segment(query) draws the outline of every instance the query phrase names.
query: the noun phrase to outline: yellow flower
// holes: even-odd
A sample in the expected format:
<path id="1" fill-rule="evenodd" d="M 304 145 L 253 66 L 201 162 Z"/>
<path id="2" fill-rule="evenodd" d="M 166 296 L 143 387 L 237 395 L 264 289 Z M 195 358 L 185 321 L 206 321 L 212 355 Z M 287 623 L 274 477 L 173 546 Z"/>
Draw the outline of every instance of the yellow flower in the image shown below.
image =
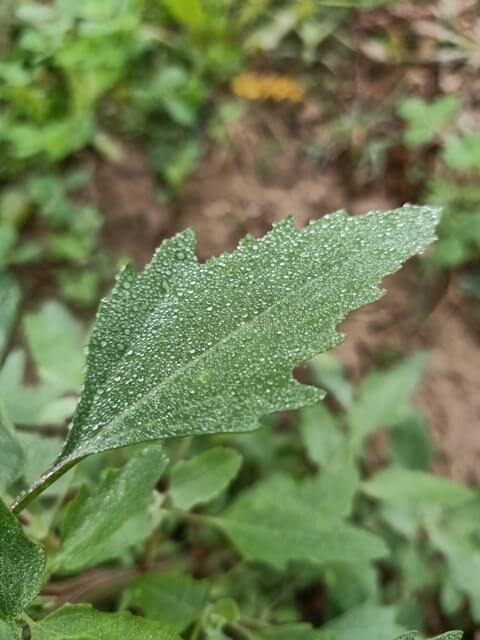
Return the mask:
<path id="1" fill-rule="evenodd" d="M 266 100 L 300 102 L 305 98 L 305 90 L 297 80 L 291 76 L 278 74 L 264 74 L 252 72 L 244 72 L 234 78 L 232 84 L 232 90 L 236 96 L 252 100 Z"/>

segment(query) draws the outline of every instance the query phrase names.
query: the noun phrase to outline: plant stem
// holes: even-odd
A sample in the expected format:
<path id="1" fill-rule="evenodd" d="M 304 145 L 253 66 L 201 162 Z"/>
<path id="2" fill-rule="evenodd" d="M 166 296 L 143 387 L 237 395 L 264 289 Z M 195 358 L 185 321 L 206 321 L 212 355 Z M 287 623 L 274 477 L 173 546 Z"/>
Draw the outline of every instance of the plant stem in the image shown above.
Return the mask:
<path id="1" fill-rule="evenodd" d="M 78 458 L 68 463 L 64 463 L 59 466 L 52 468 L 15 500 L 10 509 L 17 515 L 23 511 L 33 500 L 35 498 L 42 493 L 57 480 L 67 472 L 74 466 L 79 463 L 82 458 Z"/>

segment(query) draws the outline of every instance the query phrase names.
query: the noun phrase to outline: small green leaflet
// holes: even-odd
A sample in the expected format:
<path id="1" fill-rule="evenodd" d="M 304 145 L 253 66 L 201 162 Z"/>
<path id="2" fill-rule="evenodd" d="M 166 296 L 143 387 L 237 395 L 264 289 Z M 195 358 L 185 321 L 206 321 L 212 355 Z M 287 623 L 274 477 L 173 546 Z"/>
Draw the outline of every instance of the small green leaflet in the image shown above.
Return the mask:
<path id="1" fill-rule="evenodd" d="M 412 470 L 399 467 L 389 467 L 373 475 L 363 486 L 365 493 L 374 498 L 388 502 L 405 503 L 409 505 L 424 505 L 429 506 L 433 504 L 453 507 L 462 505 L 474 499 L 475 492 L 464 485 L 458 484 L 449 479 L 418 470 Z"/>
<path id="2" fill-rule="evenodd" d="M 132 581 L 125 597 L 126 606 L 138 608 L 148 617 L 169 625 L 180 633 L 187 627 L 199 616 L 206 603 L 209 587 L 205 581 L 194 580 L 191 576 L 175 572 L 169 572 L 160 574 L 147 574 Z"/>
<path id="3" fill-rule="evenodd" d="M 422 352 L 405 359 L 393 368 L 387 371 L 375 371 L 369 374 L 362 383 L 359 395 L 350 406 L 347 415 L 347 420 L 351 428 L 353 440 L 358 443 L 382 427 L 392 426 L 406 415 L 409 399 L 419 382 L 428 358 Z"/>
<path id="4" fill-rule="evenodd" d="M 367 603 L 352 609 L 323 626 L 320 631 L 325 632 L 326 639 L 331 634 L 332 640 L 387 640 L 402 632 L 402 628 L 396 621 L 396 612 L 393 607 L 381 606 L 374 604 Z"/>
<path id="5" fill-rule="evenodd" d="M 280 570 L 284 569 L 290 561 L 303 561 L 319 566 L 326 566 L 337 563 L 356 564 L 365 564 L 374 559 L 384 556 L 386 552 L 385 544 L 374 535 L 343 522 L 340 517 L 346 506 L 339 505 L 340 512 L 334 515 L 322 509 L 323 500 L 333 502 L 332 498 L 326 498 L 325 487 L 318 485 L 318 501 L 315 508 L 312 504 L 312 486 L 308 492 L 308 499 L 304 499 L 301 484 L 298 488 L 287 476 L 277 476 L 244 492 L 223 515 L 209 519 L 225 532 L 246 559 L 266 563 Z"/>
<path id="6" fill-rule="evenodd" d="M 82 349 L 85 338 L 79 324 L 63 306 L 55 302 L 47 302 L 37 311 L 24 317 L 23 328 L 30 352 L 35 363 L 38 381 L 35 385 L 25 384 L 26 362 L 26 353 L 18 348 L 9 353 L 0 371 L 0 396 L 13 422 L 19 425 L 62 425 L 66 418 L 72 417 L 77 401 L 83 376 L 84 355 Z"/>
<path id="7" fill-rule="evenodd" d="M 83 367 L 84 363 L 83 348 L 85 337 L 81 326 L 63 305 L 55 301 L 47 301 L 37 312 L 27 314 L 24 320 L 24 331 L 40 377 L 44 381 L 53 385 L 60 391 L 78 392 L 83 379 Z"/>
<path id="8" fill-rule="evenodd" d="M 200 454 L 190 460 L 177 463 L 172 470 L 170 492 L 174 505 L 182 509 L 189 509 L 197 504 L 211 500 L 229 485 L 240 469 L 242 458 L 235 450 L 223 447 L 215 447 Z"/>
<path id="9" fill-rule="evenodd" d="M 31 625 L 31 632 L 32 640 L 65 640 L 66 638 L 75 640 L 181 640 L 179 636 L 169 627 L 158 622 L 139 617 L 128 613 L 105 613 L 95 610 L 89 605 L 66 605 L 40 621 Z"/>
<path id="10" fill-rule="evenodd" d="M 195 254 L 194 232 L 187 231 L 162 244 L 149 265 L 141 275 L 128 268 L 123 270 L 109 300 L 101 304 L 88 350 L 85 385 L 65 447 L 56 463 L 30 491 L 33 495 L 81 458 L 102 451 L 144 441 L 193 434 L 246 431 L 256 428 L 262 415 L 315 403 L 324 396 L 319 389 L 296 382 L 291 370 L 301 362 L 338 344 L 343 339 L 335 328 L 350 311 L 378 299 L 383 293 L 377 284 L 385 276 L 398 270 L 403 262 L 432 242 L 440 210 L 408 205 L 387 213 L 372 212 L 364 216 L 350 217 L 344 211 L 329 215 L 298 231 L 288 218 L 261 239 L 244 238 L 237 250 L 199 264 Z M 17 510 L 25 503 L 26 497 L 17 504 Z"/>
<path id="11" fill-rule="evenodd" d="M 300 413 L 300 429 L 302 437 L 309 459 L 320 467 L 322 467 L 329 463 L 339 451 L 345 443 L 346 439 L 335 417 L 323 403 L 304 408 Z"/>
<path id="12" fill-rule="evenodd" d="M 294 624 L 286 624 L 268 627 L 253 634 L 253 640 L 321 640 L 321 636 L 317 629 L 313 629 L 309 624 L 298 623 Z"/>
<path id="13" fill-rule="evenodd" d="M 42 587 L 43 582 L 46 557 L 42 548 L 27 538 L 18 520 L 0 499 L 0 617 L 7 620 L 12 619 L 21 614 L 24 610 L 36 596 Z"/>
<path id="14" fill-rule="evenodd" d="M 122 469 L 109 471 L 92 494 L 83 486 L 73 501 L 69 504 L 61 531 L 61 546 L 57 559 L 58 564 L 66 571 L 74 571 L 119 556 L 126 549 L 148 537 L 151 531 L 145 512 L 152 499 L 152 493 L 166 466 L 167 460 L 160 444 L 151 444 L 134 455 Z"/>
<path id="15" fill-rule="evenodd" d="M 11 332 L 14 326 L 18 313 L 21 299 L 21 295 L 19 287 L 16 281 L 8 274 L 4 272 L 0 272 L 0 307 L 1 311 L 0 316 L 0 362 L 2 359 L 9 341 Z"/>
<path id="16" fill-rule="evenodd" d="M 429 103 L 419 98 L 407 98 L 400 103 L 398 110 L 400 116 L 407 121 L 407 127 L 405 135 L 405 139 L 407 144 L 413 147 L 418 147 L 429 142 L 443 132 L 458 112 L 460 104 L 457 98 L 452 95 L 446 95 L 438 98 Z"/>

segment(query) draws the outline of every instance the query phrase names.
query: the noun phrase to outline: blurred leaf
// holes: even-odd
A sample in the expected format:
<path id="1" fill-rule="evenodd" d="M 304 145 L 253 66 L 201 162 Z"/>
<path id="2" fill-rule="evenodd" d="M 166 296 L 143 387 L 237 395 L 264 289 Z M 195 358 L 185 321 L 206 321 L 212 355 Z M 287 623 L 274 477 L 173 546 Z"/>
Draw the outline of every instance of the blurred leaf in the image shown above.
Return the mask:
<path id="1" fill-rule="evenodd" d="M 340 361 L 331 354 L 326 353 L 316 356 L 311 360 L 310 365 L 315 382 L 320 386 L 333 394 L 342 407 L 346 408 L 350 405 L 353 395 L 352 385 L 346 377 L 344 369 Z"/>
<path id="2" fill-rule="evenodd" d="M 324 404 L 318 404 L 313 406 L 302 409 L 300 413 L 300 429 L 307 453 L 309 459 L 322 468 L 332 460 L 345 443 L 346 439 L 333 415 Z"/>
<path id="3" fill-rule="evenodd" d="M 411 469 L 428 470 L 432 461 L 434 451 L 434 447 L 424 417 L 413 410 L 410 415 L 406 417 L 393 427 L 389 433 L 389 441 L 393 461 Z"/>
<path id="4" fill-rule="evenodd" d="M 396 621 L 396 613 L 394 607 L 388 607 L 371 604 L 364 604 L 349 611 L 321 627 L 321 632 L 330 632 L 335 640 L 368 640 L 385 640 L 389 638 L 393 638 L 397 635 L 402 632 L 402 628 Z"/>
<path id="5" fill-rule="evenodd" d="M 197 29 L 201 27 L 205 24 L 205 15 L 200 0 L 163 0 L 163 3 L 168 9 L 172 15 L 180 24 Z"/>
<path id="6" fill-rule="evenodd" d="M 472 169 L 480 171 L 480 136 L 476 133 L 465 134 L 461 137 L 451 136 L 447 139 L 443 154 L 443 158 L 446 164 L 452 169 L 464 171 Z"/>
<path id="7" fill-rule="evenodd" d="M 128 547 L 145 539 L 152 531 L 146 524 L 131 537 L 133 532 L 129 521 L 144 513 L 152 499 L 152 493 L 167 464 L 167 459 L 160 444 L 152 444 L 137 453 L 121 469 L 107 472 L 101 484 L 91 493 L 83 486 L 73 501 L 68 505 L 61 531 L 61 547 L 56 560 L 63 570 L 72 571 L 94 565 L 121 554 Z"/>
<path id="8" fill-rule="evenodd" d="M 408 98 L 404 100 L 399 104 L 398 111 L 400 116 L 407 121 L 407 126 L 405 134 L 405 140 L 408 145 L 414 147 L 420 146 L 429 142 L 436 136 L 443 134 L 446 127 L 453 119 L 459 110 L 460 105 L 458 100 L 453 94 L 440 97 L 429 103 L 419 98 Z"/>
<path id="9" fill-rule="evenodd" d="M 17 438 L 13 426 L 9 421 L 6 413 L 0 403 L 0 494 L 20 475 L 25 459 L 25 454 L 20 442 Z"/>
<path id="10" fill-rule="evenodd" d="M 241 465 L 242 458 L 235 450 L 217 446 L 187 461 L 181 461 L 172 468 L 170 492 L 173 503 L 181 509 L 189 509 L 197 504 L 209 501 L 223 491 L 238 473 Z"/>
<path id="11" fill-rule="evenodd" d="M 268 627 L 253 634 L 253 640 L 320 640 L 319 634 L 318 630 L 313 629 L 310 625 L 301 623 L 295 624 L 287 624 Z"/>
<path id="12" fill-rule="evenodd" d="M 392 426 L 406 415 L 410 398 L 420 380 L 427 361 L 427 356 L 422 353 L 418 353 L 405 359 L 388 371 L 375 371 L 371 373 L 363 380 L 357 397 L 349 408 L 347 414 L 347 419 L 352 431 L 352 438 L 356 443 L 360 443 L 367 437 L 382 427 Z"/>
<path id="13" fill-rule="evenodd" d="M 147 574 L 135 579 L 131 582 L 125 597 L 127 606 L 140 609 L 147 617 L 169 625 L 178 632 L 182 631 L 197 619 L 206 603 L 209 589 L 208 582 L 195 580 L 191 576 L 175 572 L 167 572 L 160 574 Z"/>
<path id="14" fill-rule="evenodd" d="M 292 491 L 292 499 L 300 500 L 312 509 L 321 512 L 323 518 L 347 517 L 352 509 L 352 504 L 354 496 L 359 487 L 359 474 L 354 464 L 347 460 L 342 460 L 336 468 L 326 470 L 322 473 L 306 479 Z"/>
<path id="15" fill-rule="evenodd" d="M 7 413 L 15 424 L 22 425 L 41 425 L 41 416 L 48 406 L 58 399 L 58 390 L 56 386 L 48 383 L 42 383 L 35 385 L 24 385 L 26 362 L 25 352 L 17 349 L 9 353 L 0 372 L 0 397 L 6 408 Z"/>
<path id="16" fill-rule="evenodd" d="M 10 620 L 21 614 L 39 592 L 43 583 L 46 558 L 44 551 L 40 546 L 34 543 L 26 537 L 19 522 L 0 498 L 0 618 Z"/>
<path id="17" fill-rule="evenodd" d="M 27 340 L 40 376 L 43 380 L 54 384 L 60 389 L 67 391 L 79 391 L 83 377 L 83 367 L 84 361 L 82 348 L 85 340 L 84 334 L 80 324 L 76 321 L 64 306 L 54 301 L 50 301 L 43 304 L 39 311 L 25 315 L 24 328 Z"/>
<path id="18" fill-rule="evenodd" d="M 11 332 L 15 324 L 18 315 L 21 299 L 21 294 L 19 286 L 13 277 L 4 272 L 0 272 L 0 307 L 1 311 L 0 316 L 0 363 L 2 359 L 9 342 Z"/>
<path id="19" fill-rule="evenodd" d="M 275 478 L 271 481 L 265 481 L 244 492 L 224 514 L 211 519 L 228 535 L 245 558 L 251 561 L 261 561 L 282 571 L 290 561 L 305 561 L 315 565 L 324 566 L 336 563 L 362 563 L 383 556 L 386 550 L 382 541 L 371 534 L 323 514 L 321 504 L 313 511 L 311 507 L 285 492 L 285 479 Z"/>
<path id="20" fill-rule="evenodd" d="M 67 638 L 73 640 L 135 640 L 181 640 L 177 634 L 168 626 L 127 613 L 106 613 L 95 610 L 89 604 L 71 605 L 67 604 L 45 618 L 31 625 L 32 640 L 63 640 Z"/>
<path id="21" fill-rule="evenodd" d="M 390 467 L 375 474 L 363 484 L 363 490 L 369 495 L 382 501 L 403 502 L 413 505 L 417 504 L 453 506 L 458 506 L 472 500 L 475 496 L 475 492 L 463 485 L 456 483 L 449 479 L 421 471 L 404 469 L 405 468 Z"/>

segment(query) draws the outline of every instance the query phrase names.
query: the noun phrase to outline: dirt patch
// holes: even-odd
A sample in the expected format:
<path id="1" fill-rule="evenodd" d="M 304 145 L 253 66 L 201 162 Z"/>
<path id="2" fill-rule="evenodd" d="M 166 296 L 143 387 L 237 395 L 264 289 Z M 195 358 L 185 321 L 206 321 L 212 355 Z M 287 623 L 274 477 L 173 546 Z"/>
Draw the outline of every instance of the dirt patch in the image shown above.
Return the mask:
<path id="1" fill-rule="evenodd" d="M 94 177 L 91 196 L 104 213 L 105 217 L 102 240 L 115 255 L 131 257 L 138 266 L 143 266 L 162 239 L 170 234 L 172 210 L 162 202 L 159 196 L 160 186 L 154 173 L 151 168 L 145 151 L 138 145 L 132 142 L 123 142 L 124 157 L 120 163 L 109 163 L 97 157 L 91 159 Z"/>

